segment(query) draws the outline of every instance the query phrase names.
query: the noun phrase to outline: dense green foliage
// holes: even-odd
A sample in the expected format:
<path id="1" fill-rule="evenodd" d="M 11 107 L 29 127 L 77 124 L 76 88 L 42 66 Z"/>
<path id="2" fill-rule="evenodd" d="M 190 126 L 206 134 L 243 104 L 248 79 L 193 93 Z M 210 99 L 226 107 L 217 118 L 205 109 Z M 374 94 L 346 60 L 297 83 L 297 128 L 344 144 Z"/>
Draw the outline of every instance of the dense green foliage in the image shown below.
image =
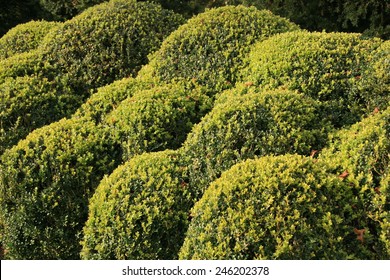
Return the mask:
<path id="1" fill-rule="evenodd" d="M 387 175 L 382 177 L 381 184 L 379 188 L 381 193 L 384 195 L 380 198 L 379 203 L 380 207 L 379 218 L 381 220 L 380 227 L 381 234 L 380 235 L 380 239 L 383 243 L 388 256 L 390 256 L 390 211 L 388 206 L 390 203 L 390 172 L 388 172 Z M 388 205 L 386 209 L 384 205 Z"/>
<path id="2" fill-rule="evenodd" d="M 60 26 L 60 24 L 55 22 L 39 21 L 33 21 L 23 24 L 21 24 L 10 30 L 2 37 L 0 39 L 0 60 L 7 58 L 16 54 L 30 51 L 36 49 L 40 44 L 44 38 L 48 33 L 52 29 Z"/>
<path id="3" fill-rule="evenodd" d="M 164 38 L 185 21 L 182 17 L 167 10 L 162 9 L 159 5 L 142 2 L 138 3 L 134 0 L 112 0 L 112 1 L 95 6 L 70 20 L 64 23 L 62 27 L 48 39 L 44 46 L 46 53 L 46 60 L 58 71 L 61 80 L 68 80 L 77 95 L 87 95 L 90 89 L 94 89 L 124 77 L 136 74 L 140 66 L 147 63 L 147 55 L 158 49 Z"/>
<path id="4" fill-rule="evenodd" d="M 112 133 L 116 135 L 117 141 L 121 143 L 125 160 L 130 158 L 145 151 L 155 151 L 162 150 L 166 148 L 178 148 L 182 144 L 193 125 L 199 121 L 201 116 L 203 116 L 210 106 L 209 98 L 203 94 L 201 90 L 187 90 L 181 85 L 172 84 L 138 92 L 137 94 L 122 101 L 118 107 L 106 117 L 105 122 L 111 129 Z"/>
<path id="5" fill-rule="evenodd" d="M 3 154 L 0 160 L 0 192 L 1 220 L 5 225 L 2 240 L 8 250 L 7 257 L 13 259 L 76 259 L 80 253 L 79 234 L 87 217 L 87 210 L 88 200 L 92 195 L 96 186 L 104 175 L 112 171 L 119 164 L 114 158 L 120 158 L 120 149 L 112 140 L 107 130 L 97 129 L 93 123 L 80 120 L 63 120 L 34 131 L 25 139 Z"/>
<path id="6" fill-rule="evenodd" d="M 0 86 L 0 155 L 7 148 L 17 143 L 17 141 L 24 138 L 30 132 L 36 128 L 45 125 L 49 121 L 57 119 L 62 115 L 67 114 L 72 111 L 75 105 L 80 104 L 80 101 L 70 92 L 65 89 L 59 87 L 54 83 L 44 78 L 33 76 L 23 76 L 25 77 L 8 78 Z"/>
<path id="7" fill-rule="evenodd" d="M 364 73 L 362 69 L 372 60 L 372 54 L 380 45 L 382 41 L 374 39 L 368 40 L 362 39 L 359 34 L 293 32 L 278 35 L 256 45 L 248 58 L 250 64 L 244 73 L 242 79 L 246 82 L 250 82 L 257 86 L 268 88 L 284 87 L 289 89 L 298 91 L 321 101 L 327 116 L 336 126 L 341 126 L 351 124 L 359 120 L 362 114 L 367 112 L 367 105 L 377 99 L 374 92 L 370 95 L 365 95 L 353 89 L 354 85 L 361 79 Z"/>
<path id="8" fill-rule="evenodd" d="M 129 97 L 110 113 L 104 110 L 99 114 L 104 117 L 99 124 L 91 115 L 75 115 L 73 119 L 61 121 L 34 131 L 16 146 L 4 152 L 0 162 L 0 188 L 2 200 L 0 205 L 6 214 L 3 221 L 6 228 L 3 241 L 9 249 L 8 258 L 66 258 L 77 258 L 80 248 L 78 244 L 82 226 L 86 220 L 88 200 L 104 174 L 108 174 L 120 163 L 122 158 L 128 158 L 146 151 L 162 150 L 179 146 L 194 123 L 198 121 L 210 105 L 207 97 L 203 95 L 202 91 L 186 90 L 180 85 L 161 86 L 146 90 L 138 89 L 143 86 L 134 79 L 128 79 L 103 88 L 100 92 L 102 97 L 109 88 L 113 96 L 119 96 L 126 93 Z M 24 209 L 21 205 L 28 207 L 28 213 L 23 213 Z M 48 215 L 48 219 L 42 219 L 42 213 Z M 51 238 L 56 241 L 51 244 L 47 241 Z M 68 249 L 59 250 L 60 246 Z M 50 203 L 44 200 L 50 198 Z M 115 94 L 114 89 L 120 93 Z"/>
<path id="9" fill-rule="evenodd" d="M 116 169 L 110 176 L 103 179 L 90 202 L 89 218 L 84 229 L 83 249 L 81 253 L 83 259 L 176 259 L 188 225 L 188 214 L 193 203 L 193 190 L 188 184 L 188 178 L 186 174 L 186 166 L 180 154 L 174 151 L 155 152 L 135 157 Z"/>
<path id="10" fill-rule="evenodd" d="M 122 101 L 135 95 L 138 91 L 144 90 L 151 89 L 158 86 L 158 85 L 148 80 L 139 79 L 130 77 L 118 80 L 108 85 L 98 88 L 96 93 L 92 94 L 88 100 L 77 110 L 73 116 L 75 118 L 85 118 L 95 122 L 97 124 L 101 123 L 107 116 L 110 113 L 116 108 L 117 108 Z"/>
<path id="11" fill-rule="evenodd" d="M 180 253 L 181 259 L 331 259 L 376 258 L 361 250 L 353 231 L 355 220 L 360 218 L 353 208 L 354 195 L 348 184 L 336 176 L 327 173 L 328 167 L 324 164 L 312 159 L 294 155 L 287 155 L 275 157 L 264 157 L 238 164 L 225 173 L 209 187 L 201 199 L 192 210 L 192 220 Z"/>
<path id="12" fill-rule="evenodd" d="M 377 0 L 361 1 L 318 0 L 308 1 L 226 0 L 182 0 L 154 1 L 113 0 L 92 7 L 63 23 L 31 22 L 17 26 L 0 39 L 0 259 L 144 259 L 209 258 L 248 259 L 257 258 L 282 259 L 390 259 L 390 43 L 377 38 L 367 38 L 368 34 L 386 34 L 387 11 Z M 63 20 L 102 0 L 28 0 L 23 9 L 39 2 L 45 11 L 31 10 L 32 14 Z M 276 15 L 295 11 L 291 18 L 303 25 L 312 21 L 310 30 L 323 26 L 326 30 L 366 30 L 365 34 L 299 31 L 298 25 Z M 270 8 L 275 13 L 241 5 L 207 10 L 185 23 L 185 19 L 207 8 L 231 3 Z M 8 8 L 14 5 L 15 21 L 22 5 L 18 0 L 0 12 L 0 28 Z M 182 13 L 184 17 L 166 9 Z"/>
<path id="13" fill-rule="evenodd" d="M 8 77 L 14 77 L 35 74 L 43 81 L 47 81 L 55 87 L 55 93 L 48 91 L 43 87 L 38 88 L 29 84 L 29 78 L 18 79 L 18 87 L 29 90 L 18 92 L 14 89 L 8 89 L 8 84 L 4 84 L 0 87 L 6 87 L 5 91 L 15 93 L 2 95 L 3 107 L 14 116 L 0 121 L 5 124 L 2 128 L 2 138 L 11 140 L 1 143 L 3 147 L 0 151 L 11 146 L 24 137 L 34 129 L 41 126 L 71 115 L 91 95 L 90 91 L 124 77 L 135 74 L 141 66 L 147 62 L 147 54 L 157 49 L 165 37 L 184 21 L 182 17 L 162 8 L 158 5 L 149 3 L 138 3 L 134 1 L 115 0 L 91 8 L 80 15 L 64 23 L 53 32 L 45 38 L 45 42 L 35 51 L 14 56 L 6 59 L 0 68 L 0 81 L 4 81 Z M 46 102 L 47 96 L 51 96 L 51 100 L 44 105 L 53 107 L 50 112 L 40 111 L 39 119 L 26 123 L 17 121 L 29 114 L 32 118 L 37 113 L 33 111 L 36 105 Z M 15 106 L 13 95 L 22 103 Z M 24 106 L 23 110 L 16 110 L 20 105 Z M 17 133 L 12 134 L 15 127 L 17 127 Z M 33 96 L 34 101 L 26 97 Z"/>
<path id="14" fill-rule="evenodd" d="M 53 70 L 51 66 L 46 63 L 43 59 L 43 53 L 39 49 L 28 52 L 24 52 L 19 54 L 16 54 L 1 61 L 0 66 L 0 83 L 2 83 L 8 78 L 13 78 L 26 76 L 31 75 L 35 75 L 38 73 L 49 73 Z"/>
<path id="15" fill-rule="evenodd" d="M 333 169 L 341 175 L 344 171 L 348 172 L 346 179 L 351 187 L 364 203 L 360 208 L 356 207 L 355 211 L 360 212 L 366 216 L 365 219 L 360 220 L 356 227 L 365 228 L 367 232 L 365 246 L 367 250 L 372 250 L 379 256 L 385 256 L 390 257 L 390 238 L 388 222 L 389 222 L 390 200 L 389 188 L 390 160 L 390 107 L 382 112 L 378 112 L 349 128 L 338 132 L 332 136 L 329 147 L 321 152 L 320 158 L 328 162 Z"/>
<path id="16" fill-rule="evenodd" d="M 205 116 L 199 124 L 195 126 L 183 145 L 182 153 L 190 158 L 189 168 L 191 183 L 197 188 L 200 193 L 213 181 L 219 177 L 221 173 L 236 163 L 249 158 L 273 154 L 297 153 L 305 155 L 309 155 L 312 149 L 317 149 L 324 145 L 324 138 L 332 127 L 325 121 L 321 120 L 319 112 L 319 104 L 310 98 L 287 90 L 279 90 L 260 93 L 257 89 L 240 88 L 231 91 L 224 102 L 217 103 L 209 114 Z"/>
<path id="17" fill-rule="evenodd" d="M 354 92 L 359 93 L 354 96 L 361 96 L 361 98 L 365 103 L 368 112 L 372 112 L 376 108 L 383 110 L 387 108 L 390 104 L 390 42 L 389 40 L 382 43 L 380 47 L 373 53 L 370 62 L 363 66 L 361 77 L 351 90 Z"/>
<path id="18" fill-rule="evenodd" d="M 158 52 L 152 56 L 148 74 L 167 82 L 178 79 L 189 81 L 205 86 L 214 93 L 231 86 L 235 84 L 238 71 L 243 67 L 242 61 L 249 51 L 249 47 L 257 41 L 262 40 L 274 34 L 299 29 L 296 25 L 267 11 L 260 11 L 254 8 L 239 7 L 225 7 L 217 9 L 212 9 L 191 19 L 185 24 L 181 26 L 166 39 Z M 141 71 L 140 75 L 146 75 Z"/>

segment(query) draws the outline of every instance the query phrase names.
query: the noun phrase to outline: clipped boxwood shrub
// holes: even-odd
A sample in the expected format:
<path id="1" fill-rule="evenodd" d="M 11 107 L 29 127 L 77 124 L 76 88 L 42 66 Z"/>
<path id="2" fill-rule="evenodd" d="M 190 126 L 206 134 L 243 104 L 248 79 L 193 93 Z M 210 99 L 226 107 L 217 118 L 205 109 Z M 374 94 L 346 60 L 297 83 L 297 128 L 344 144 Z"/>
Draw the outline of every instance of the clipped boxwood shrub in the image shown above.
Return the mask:
<path id="1" fill-rule="evenodd" d="M 101 87 L 97 89 L 97 92 L 92 94 L 80 107 L 73 116 L 73 118 L 86 118 L 93 121 L 97 124 L 102 122 L 106 117 L 110 113 L 116 108 L 117 108 L 122 101 L 137 94 L 140 91 L 153 88 L 158 85 L 149 80 L 145 81 L 143 79 L 128 77 L 114 82 L 106 86 Z"/>
<path id="2" fill-rule="evenodd" d="M 166 39 L 159 50 L 151 58 L 151 66 L 145 74 L 143 70 L 139 75 L 152 75 L 166 82 L 177 79 L 183 79 L 187 81 L 192 81 L 209 88 L 213 93 L 229 87 L 235 83 L 237 71 L 243 67 L 243 59 L 249 51 L 249 47 L 255 42 L 264 39 L 277 33 L 299 29 L 296 25 L 265 10 L 260 11 L 255 8 L 247 8 L 243 6 L 228 6 L 209 10 L 191 19 L 185 24 L 181 26 Z"/>
<path id="3" fill-rule="evenodd" d="M 271 154 L 299 153 L 305 155 L 309 155 L 311 150 L 318 149 L 324 145 L 324 140 L 330 129 L 330 125 L 321 119 L 318 109 L 319 104 L 309 97 L 286 90 L 278 90 L 259 93 L 258 89 L 252 87 L 249 89 L 245 87 L 235 89 L 231 91 L 225 102 L 217 103 L 209 114 L 204 117 L 200 123 L 193 128 L 182 147 L 182 153 L 188 156 L 190 162 L 189 167 L 191 182 L 201 192 L 223 172 L 238 162 L 250 158 Z"/>
<path id="4" fill-rule="evenodd" d="M 43 60 L 43 53 L 38 49 L 27 52 L 16 54 L 1 61 L 0 66 L 0 83 L 4 83 L 7 78 L 13 78 L 27 76 L 32 75 L 36 75 L 36 73 L 51 73 L 55 74 L 54 69 Z"/>
<path id="5" fill-rule="evenodd" d="M 34 131 L 12 148 L 4 152 L 0 159 L 0 220 L 5 224 L 1 242 L 7 253 L 5 257 L 9 259 L 79 259 L 81 231 L 88 214 L 88 201 L 104 174 L 110 173 L 119 164 L 120 154 L 120 149 L 110 136 L 107 130 L 97 128 L 93 123 L 82 120 L 74 120 L 62 119 L 60 121 Z"/>
<path id="6" fill-rule="evenodd" d="M 384 41 L 378 49 L 372 54 L 372 59 L 363 69 L 361 79 L 354 86 L 353 90 L 362 96 L 366 102 L 367 111 L 371 112 L 377 108 L 383 110 L 390 106 L 390 41 Z"/>
<path id="7" fill-rule="evenodd" d="M 327 161 L 334 170 L 335 173 L 348 175 L 345 179 L 360 198 L 364 203 L 361 207 L 354 210 L 361 212 L 365 214 L 365 219 L 360 222 L 359 226 L 369 232 L 367 246 L 371 246 L 371 250 L 375 251 L 379 255 L 390 257 L 390 238 L 388 222 L 389 222 L 390 202 L 388 179 L 390 171 L 390 106 L 385 111 L 381 111 L 366 118 L 347 129 L 342 130 L 332 135 L 329 146 L 321 152 L 320 159 Z"/>
<path id="8" fill-rule="evenodd" d="M 0 84 L 0 154 L 7 148 L 12 146 L 25 137 L 34 129 L 45 125 L 49 122 L 57 120 L 64 115 L 69 115 L 76 105 L 81 105 L 81 100 L 74 95 L 65 87 L 60 87 L 53 82 L 41 77 L 31 76 L 23 76 L 25 77 L 7 78 L 4 83 Z"/>
<path id="9" fill-rule="evenodd" d="M 199 89 L 187 90 L 183 85 L 177 84 L 170 84 L 172 85 L 161 86 L 148 90 L 140 91 L 135 95 L 124 100 L 120 104 L 113 112 L 107 115 L 105 122 L 118 139 L 117 141 L 121 143 L 125 160 L 145 151 L 154 151 L 163 150 L 167 148 L 178 148 L 183 142 L 194 124 L 198 122 L 211 105 L 207 96 Z"/>
<path id="10" fill-rule="evenodd" d="M 52 29 L 60 26 L 61 23 L 44 21 L 33 21 L 26 23 L 18 25 L 7 32 L 4 36 L 0 38 L 0 60 L 7 58 L 16 54 L 30 51 L 36 49 L 41 43 L 44 38 Z"/>
<path id="11" fill-rule="evenodd" d="M 84 228 L 81 255 L 83 259 L 177 259 L 177 255 L 184 238 L 185 233 L 189 223 L 188 216 L 193 200 L 192 188 L 188 184 L 188 179 L 183 159 L 177 151 L 166 150 L 162 152 L 143 154 L 132 159 L 116 169 L 110 176 L 102 180 L 90 202 L 89 211 L 89 217 Z"/>
<path id="12" fill-rule="evenodd" d="M 64 23 L 52 36 L 48 37 L 43 46 L 46 53 L 45 59 L 58 71 L 59 79 L 69 81 L 76 94 L 89 94 L 89 89 L 94 89 L 130 75 L 135 75 L 141 66 L 147 63 L 147 55 L 159 48 L 164 38 L 185 21 L 182 17 L 170 11 L 162 9 L 159 5 L 153 3 L 139 2 L 132 0 L 112 0 L 112 1 L 100 4 L 88 9 L 81 14 Z"/>
<path id="13" fill-rule="evenodd" d="M 327 165 L 314 159 L 297 155 L 284 155 L 282 156 L 267 156 L 254 160 L 248 160 L 233 167 L 211 184 L 200 201 L 196 203 L 191 212 L 193 217 L 179 255 L 181 259 L 341 259 L 376 258 L 362 250 L 354 232 L 354 222 L 360 218 L 353 210 L 354 193 L 346 182 L 334 175 L 327 172 Z"/>
<path id="14" fill-rule="evenodd" d="M 322 102 L 326 111 L 325 117 L 329 118 L 335 125 L 340 126 L 351 124 L 359 120 L 367 105 L 376 96 L 367 96 L 357 91 L 353 91 L 352 87 L 362 78 L 364 66 L 371 61 L 373 52 L 381 45 L 381 39 L 363 39 L 360 34 L 334 33 L 312 33 L 299 31 L 277 35 L 254 46 L 251 53 L 248 57 L 249 66 L 244 72 L 242 80 L 264 88 L 276 88 L 282 86 L 292 90 L 297 90 Z"/>
<path id="15" fill-rule="evenodd" d="M 61 107 L 66 107 L 66 110 L 57 110 L 55 114 L 48 114 L 40 119 L 40 123 L 48 124 L 61 118 L 71 116 L 90 94 L 90 90 L 135 73 L 141 65 L 147 62 L 147 54 L 157 49 L 165 37 L 183 21 L 182 17 L 170 11 L 164 10 L 158 5 L 150 3 L 139 3 L 135 1 L 113 0 L 113 1 L 99 5 L 64 23 L 47 37 L 41 47 L 30 55 L 13 57 L 4 66 L 4 72 L 0 67 L 0 77 L 3 77 L 3 81 L 8 77 L 14 77 L 34 74 L 56 85 L 56 91 L 67 93 L 68 103 L 66 104 L 62 94 L 56 94 L 56 100 L 44 106 L 51 106 L 53 102 L 59 103 Z M 43 100 L 52 92 L 44 92 L 43 87 L 36 91 L 32 91 L 29 95 L 36 95 L 36 100 Z M 27 114 L 34 115 L 27 107 L 23 109 L 15 119 L 22 118 Z M 38 126 L 22 125 L 21 130 L 29 132 Z M 18 126 L 18 123 L 9 123 L 8 127 Z M 17 135 L 12 135 L 15 141 L 20 140 Z M 31 86 L 27 84 L 19 86 L 27 88 Z M 31 100 L 24 100 L 25 105 Z M 7 133 L 7 126 L 4 132 Z"/>
<path id="16" fill-rule="evenodd" d="M 203 96 L 199 91 L 185 89 L 179 85 L 158 86 L 153 90 L 140 91 L 135 95 L 124 101 L 109 115 L 103 109 L 104 121 L 97 126 L 95 121 L 87 116 L 75 116 L 70 120 L 63 120 L 34 131 L 26 138 L 10 149 L 5 151 L 0 162 L 0 205 L 5 215 L 4 222 L 7 229 L 3 239 L 3 244 L 9 251 L 7 258 L 39 259 L 78 258 L 80 229 L 86 220 L 86 206 L 90 197 L 103 175 L 111 172 L 121 161 L 124 148 L 128 147 L 132 154 L 145 152 L 141 149 L 164 149 L 164 147 L 177 146 L 184 138 L 191 125 L 199 119 L 208 98 Z M 150 145 L 130 147 L 125 144 L 139 142 L 144 135 L 142 141 L 150 139 Z M 28 206 L 28 210 L 25 214 L 23 204 Z M 50 217 L 46 220 L 41 220 L 42 215 Z M 114 85 L 120 89 L 120 83 Z M 130 156 L 126 149 L 126 158 Z M 50 238 L 55 241 L 49 243 Z"/>

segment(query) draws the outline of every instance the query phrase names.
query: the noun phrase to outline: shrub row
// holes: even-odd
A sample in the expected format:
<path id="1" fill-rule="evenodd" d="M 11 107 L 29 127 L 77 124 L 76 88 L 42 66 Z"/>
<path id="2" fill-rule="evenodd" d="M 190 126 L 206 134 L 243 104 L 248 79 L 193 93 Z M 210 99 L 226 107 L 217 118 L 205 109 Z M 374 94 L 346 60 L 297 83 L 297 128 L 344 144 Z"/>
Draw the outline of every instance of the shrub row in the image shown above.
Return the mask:
<path id="1" fill-rule="evenodd" d="M 7 250 L 6 258 L 29 259 L 72 259 L 79 258 L 81 230 L 87 218 L 88 208 L 88 201 L 104 174 L 110 174 L 122 161 L 122 157 L 127 158 L 146 151 L 159 150 L 178 146 L 190 129 L 193 122 L 198 122 L 203 109 L 207 104 L 208 97 L 202 97 L 201 92 L 185 90 L 181 85 L 160 86 L 153 89 L 136 91 L 138 84 L 131 79 L 122 82 L 129 97 L 110 114 L 102 114 L 102 123 L 97 123 L 87 115 L 84 117 L 77 115 L 72 119 L 65 119 L 36 130 L 10 149 L 5 151 L 0 159 L 0 206 L 3 214 L 0 219 L 5 226 L 1 242 Z M 112 96 L 119 96 L 123 92 L 118 81 L 111 89 L 119 88 L 120 93 Z M 103 91 L 109 89 L 108 85 Z"/>
<path id="2" fill-rule="evenodd" d="M 7 111 L 15 117 L 2 121 L 7 124 L 3 128 L 4 139 L 12 139 L 13 141 L 2 143 L 4 149 L 12 146 L 15 142 L 25 137 L 27 133 L 41 126 L 71 115 L 89 96 L 92 90 L 121 78 L 135 74 L 141 65 L 146 64 L 147 60 L 147 54 L 157 49 L 165 37 L 185 21 L 182 17 L 151 3 L 138 3 L 134 1 L 114 0 L 89 9 L 80 15 L 64 23 L 46 37 L 39 49 L 32 52 L 17 55 L 5 60 L 0 69 L 0 81 L 4 83 L 7 78 L 36 74 L 37 78 L 55 85 L 56 95 L 45 91 L 45 87 L 35 88 L 28 84 L 29 78 L 18 79 L 18 87 L 30 89 L 29 96 L 34 96 L 34 100 L 25 99 L 25 91 L 18 93 L 14 90 L 15 98 L 22 101 L 25 106 L 21 112 L 18 106 L 13 106 L 14 99 L 7 99 L 8 94 L 4 96 Z M 39 104 L 52 107 L 52 103 L 60 104 L 49 114 L 41 115 L 38 121 L 17 123 L 16 121 L 27 114 L 32 116 L 36 114 L 33 110 Z M 54 98 L 51 103 L 44 104 L 48 94 Z M 67 93 L 67 100 L 63 98 L 63 92 Z M 0 87 L 9 87 L 6 83 Z M 24 80 L 27 84 L 22 85 Z"/>
<path id="3" fill-rule="evenodd" d="M 383 111 L 377 112 L 349 128 L 334 133 L 330 140 L 329 146 L 322 151 L 318 159 L 309 158 L 296 155 L 267 156 L 237 164 L 227 171 L 208 188 L 201 199 L 196 203 L 191 212 L 192 218 L 185 240 L 179 254 L 181 259 L 388 259 L 390 239 L 389 223 L 390 197 L 389 193 L 390 107 Z"/>
<path id="4" fill-rule="evenodd" d="M 174 152 L 152 153 L 134 157 L 116 170 L 98 186 L 96 193 L 90 204 L 89 218 L 84 229 L 82 257 L 86 259 L 124 259 L 128 258 L 141 259 L 174 259 L 178 257 L 178 251 L 183 241 L 189 221 L 189 210 L 197 199 L 199 199 L 209 183 L 218 177 L 220 173 L 240 161 L 252 157 L 275 153 L 298 152 L 309 153 L 312 146 L 320 143 L 319 139 L 325 135 L 324 124 L 316 116 L 316 102 L 299 94 L 283 90 L 261 94 L 254 90 L 249 92 L 230 93 L 226 102 L 215 106 L 193 130 L 181 149 Z"/>

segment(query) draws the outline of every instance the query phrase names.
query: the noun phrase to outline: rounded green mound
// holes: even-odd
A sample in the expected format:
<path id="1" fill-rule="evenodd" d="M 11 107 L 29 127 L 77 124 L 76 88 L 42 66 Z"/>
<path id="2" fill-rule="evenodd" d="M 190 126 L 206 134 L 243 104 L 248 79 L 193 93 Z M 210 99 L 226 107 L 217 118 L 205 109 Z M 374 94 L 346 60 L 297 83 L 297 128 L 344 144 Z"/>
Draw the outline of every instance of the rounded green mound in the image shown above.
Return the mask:
<path id="1" fill-rule="evenodd" d="M 352 191 L 346 183 L 336 176 L 327 173 L 327 166 L 313 159 L 296 155 L 285 155 L 281 156 L 268 156 L 253 160 L 249 160 L 236 165 L 226 172 L 208 188 L 201 200 L 197 202 L 192 210 L 192 219 L 183 245 L 178 256 L 182 259 L 336 259 L 373 258 L 359 250 L 359 243 L 353 230 L 355 220 L 359 219 L 352 207 L 353 195 Z"/>
<path id="2" fill-rule="evenodd" d="M 260 92 L 255 88 L 243 88 L 239 87 L 231 91 L 224 102 L 218 102 L 209 114 L 204 117 L 200 123 L 196 125 L 181 148 L 182 153 L 189 157 L 191 163 L 189 166 L 191 182 L 201 192 L 224 171 L 228 169 L 233 165 L 245 159 L 272 154 L 298 153 L 305 155 L 309 155 L 313 149 L 317 150 L 323 146 L 328 132 L 331 128 L 329 124 L 321 119 L 319 112 L 319 103 L 308 97 L 286 90 L 280 90 Z"/>
<path id="3" fill-rule="evenodd" d="M 59 27 L 60 23 L 55 22 L 39 21 L 33 21 L 18 25 L 7 32 L 4 36 L 0 38 L 0 60 L 10 57 L 17 54 L 30 51 L 38 48 L 45 36 L 52 30 Z"/>
<path id="4" fill-rule="evenodd" d="M 166 39 L 159 51 L 152 55 L 150 67 L 140 72 L 140 75 L 152 75 L 163 81 L 169 82 L 175 79 L 181 79 L 194 82 L 207 87 L 214 93 L 234 85 L 238 71 L 243 67 L 243 59 L 249 51 L 249 47 L 255 42 L 264 39 L 277 33 L 299 29 L 296 25 L 267 11 L 260 11 L 254 8 L 247 8 L 243 6 L 228 6 L 215 9 L 211 9 L 191 19 L 185 24 L 181 26 Z"/>
<path id="5" fill-rule="evenodd" d="M 363 68 L 361 78 L 352 90 L 359 93 L 367 103 L 366 105 L 368 113 L 376 109 L 383 110 L 390 106 L 390 40 L 389 40 L 382 43 L 380 47 L 373 53 L 371 61 Z"/>
<path id="6" fill-rule="evenodd" d="M 111 112 L 119 106 L 122 101 L 135 95 L 140 91 L 154 88 L 159 86 L 151 81 L 145 81 L 137 78 L 128 77 L 114 82 L 108 85 L 98 88 L 96 92 L 91 95 L 78 109 L 73 116 L 75 118 L 84 118 L 93 121 L 97 124 L 101 123 Z"/>
<path id="7" fill-rule="evenodd" d="M 120 150 L 106 130 L 97 128 L 91 121 L 61 119 L 60 121 L 34 131 L 12 148 L 4 152 L 0 159 L 0 198 L 1 216 L 0 221 L 5 224 L 1 242 L 7 251 L 6 258 L 13 259 L 78 259 L 81 248 L 79 243 L 81 231 L 88 214 L 88 201 L 104 174 L 110 173 L 120 163 L 115 159 L 121 159 Z"/>
<path id="8" fill-rule="evenodd" d="M 147 151 L 149 152 L 163 150 L 168 148 L 173 149 L 178 148 L 183 142 L 194 124 L 198 122 L 211 105 L 207 96 L 203 93 L 201 88 L 188 90 L 183 85 L 177 84 L 170 84 L 172 85 L 158 86 L 149 90 L 140 91 L 135 95 L 124 100 L 120 104 L 112 113 L 108 114 L 105 120 L 105 124 L 109 126 L 112 133 L 116 135 L 117 141 L 121 143 L 125 160 L 130 158 L 135 155 Z"/>
<path id="9" fill-rule="evenodd" d="M 39 49 L 35 51 L 14 56 L 5 60 L 7 62 L 0 69 L 0 81 L 5 82 L 7 78 L 34 74 L 43 80 L 55 85 L 56 92 L 52 103 L 44 104 L 45 97 L 50 94 L 53 96 L 52 92 L 45 92 L 45 88 L 31 89 L 29 96 L 34 95 L 34 100 L 46 107 L 56 103 L 67 110 L 57 110 L 55 114 L 48 114 L 39 119 L 39 125 L 33 126 L 8 121 L 7 125 L 4 129 L 4 134 L 10 134 L 9 127 L 21 126 L 20 129 L 27 133 L 41 125 L 53 123 L 63 117 L 69 117 L 89 96 L 92 90 L 116 80 L 136 73 L 138 67 L 147 62 L 147 54 L 157 49 L 165 37 L 175 29 L 184 21 L 182 17 L 171 12 L 163 9 L 158 5 L 150 3 L 138 3 L 134 1 L 114 0 L 113 1 L 99 5 L 64 23 L 47 37 Z M 28 108 L 33 108 L 36 104 L 31 104 L 20 111 L 13 111 L 15 121 L 27 115 L 32 116 L 36 113 Z M 18 79 L 18 86 L 22 88 L 29 88 L 28 78 Z M 28 135 L 21 135 L 4 135 L 17 141 Z M 67 100 L 63 96 L 62 92 L 66 92 Z M 21 101 L 25 104 L 32 99 Z M 22 92 L 19 96 L 20 100 L 24 96 Z M 24 85 L 19 83 L 26 81 Z M 3 87 L 7 87 L 6 83 Z"/>
<path id="10" fill-rule="evenodd" d="M 349 125 L 359 120 L 360 116 L 364 113 L 367 105 L 374 96 L 367 96 L 351 89 L 362 77 L 364 67 L 371 61 L 373 52 L 380 46 L 382 41 L 378 39 L 363 39 L 360 34 L 336 33 L 325 33 L 291 32 L 277 35 L 254 46 L 248 58 L 249 66 L 243 73 L 243 81 L 265 88 L 272 88 L 283 87 L 298 91 L 321 101 L 327 112 L 328 118 L 337 126 Z"/>
<path id="11" fill-rule="evenodd" d="M 192 189 L 188 184 L 188 177 L 186 173 L 186 165 L 178 152 L 168 150 L 161 152 L 145 154 L 135 157 L 116 169 L 109 177 L 105 177 L 101 182 L 90 202 L 88 220 L 84 229 L 83 248 L 81 253 L 82 259 L 177 259 L 177 255 L 183 240 L 189 222 L 188 217 L 193 201 Z"/>
<path id="12" fill-rule="evenodd" d="M 348 175 L 345 179 L 363 203 L 360 207 L 354 210 L 366 215 L 366 219 L 359 224 L 360 227 L 365 229 L 371 233 L 371 239 L 366 240 L 366 246 L 369 247 L 380 256 L 385 256 L 390 257 L 390 238 L 388 222 L 389 222 L 390 204 L 389 181 L 390 167 L 390 107 L 383 111 L 377 112 L 348 128 L 340 131 L 332 135 L 329 146 L 321 152 L 320 159 L 326 161 L 333 168 L 334 173 Z"/>
<path id="13" fill-rule="evenodd" d="M 69 80 L 76 94 L 88 94 L 88 90 L 96 88 L 131 75 L 135 75 L 141 66 L 147 63 L 147 55 L 159 48 L 163 40 L 184 21 L 182 17 L 170 11 L 162 9 L 160 5 L 147 2 L 137 2 L 133 0 L 112 0 L 112 1 L 95 6 L 66 22 L 52 36 L 48 37 L 43 47 L 46 52 L 46 59 L 58 72 L 61 79 Z"/>
<path id="14" fill-rule="evenodd" d="M 23 76 L 25 77 L 7 78 L 0 86 L 0 97 L 2 101 L 0 105 L 0 155 L 6 149 L 12 146 L 25 137 L 33 130 L 43 126 L 50 122 L 57 120 L 64 115 L 68 115 L 75 105 L 82 103 L 74 95 L 65 88 L 60 88 L 53 82 L 42 77 L 30 76 Z"/>
<path id="15" fill-rule="evenodd" d="M 36 49 L 29 52 L 19 53 L 21 54 L 16 54 L 1 61 L 0 66 L 0 83 L 4 83 L 7 78 L 14 78 L 27 76 L 34 75 L 37 73 L 47 72 L 47 73 L 51 72 L 55 73 L 53 68 L 44 61 L 42 52 L 40 49 Z"/>

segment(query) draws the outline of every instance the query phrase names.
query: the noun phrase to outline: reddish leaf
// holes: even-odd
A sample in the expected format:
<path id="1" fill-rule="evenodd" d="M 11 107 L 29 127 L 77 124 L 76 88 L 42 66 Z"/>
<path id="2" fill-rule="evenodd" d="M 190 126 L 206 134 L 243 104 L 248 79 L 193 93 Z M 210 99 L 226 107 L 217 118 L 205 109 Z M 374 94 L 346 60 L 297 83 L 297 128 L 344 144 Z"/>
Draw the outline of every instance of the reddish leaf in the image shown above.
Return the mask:
<path id="1" fill-rule="evenodd" d="M 359 230 L 360 229 L 354 228 L 354 232 L 357 236 L 357 240 L 359 240 L 362 244 L 364 241 L 364 236 L 365 230 L 364 228 Z"/>
<path id="2" fill-rule="evenodd" d="M 338 176 L 343 179 L 344 179 L 349 176 L 349 172 L 346 170 L 341 174 Z"/>

